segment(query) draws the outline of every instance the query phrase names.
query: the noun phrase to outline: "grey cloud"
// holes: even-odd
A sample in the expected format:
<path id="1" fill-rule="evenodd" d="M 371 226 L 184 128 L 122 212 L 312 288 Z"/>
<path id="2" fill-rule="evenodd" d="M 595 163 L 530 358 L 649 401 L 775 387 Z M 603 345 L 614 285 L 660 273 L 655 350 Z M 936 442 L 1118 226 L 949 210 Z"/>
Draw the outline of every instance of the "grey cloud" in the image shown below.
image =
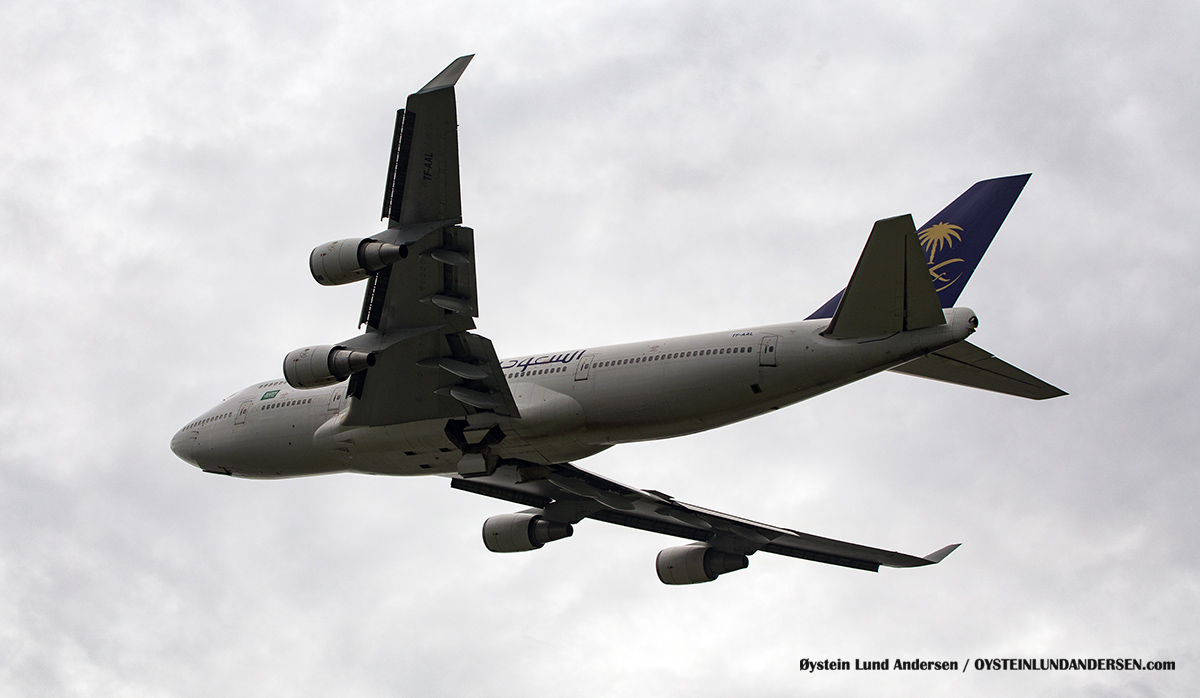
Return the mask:
<path id="1" fill-rule="evenodd" d="M 809 8 L 790 4 L 444 5 L 220 5 L 189 9 L 128 2 L 101 9 L 65 3 L 14 10 L 0 78 L 9 102 L 0 119 L 0 326 L 6 330 L 0 433 L 0 643 L 0 693 L 16 695 L 345 695 L 557 692 L 831 695 L 859 692 L 1122 695 L 1175 694 L 1195 672 L 1196 479 L 1191 435 L 1197 380 L 1193 359 L 1195 171 L 1194 9 L 1185 4 L 908 6 L 868 3 Z M 303 265 L 313 244 L 375 231 L 393 109 L 455 55 L 479 52 L 459 86 L 465 214 L 480 243 L 481 330 L 507 355 L 803 318 L 846 281 L 873 219 L 910 211 L 922 221 L 977 179 L 1026 171 L 1036 174 L 962 300 L 981 314 L 980 345 L 1073 393 L 1053 403 L 1031 403 L 898 376 L 881 376 L 744 424 L 669 442 L 623 446 L 590 459 L 584 467 L 749 518 L 920 554 L 959 540 L 965 545 L 936 568 L 871 574 L 757 555 L 749 570 L 694 589 L 667 589 L 653 577 L 652 557 L 668 540 L 596 524 L 582 524 L 572 540 L 523 557 L 490 555 L 477 540 L 480 522 L 506 505 L 448 490 L 443 481 L 338 476 L 271 483 L 202 476 L 166 450 L 175 428 L 235 389 L 273 375 L 291 347 L 354 334 L 360 290 L 317 288 Z M 801 675 L 801 657 L 1129 656 L 1176 660 L 1177 672 L 914 675 Z"/>

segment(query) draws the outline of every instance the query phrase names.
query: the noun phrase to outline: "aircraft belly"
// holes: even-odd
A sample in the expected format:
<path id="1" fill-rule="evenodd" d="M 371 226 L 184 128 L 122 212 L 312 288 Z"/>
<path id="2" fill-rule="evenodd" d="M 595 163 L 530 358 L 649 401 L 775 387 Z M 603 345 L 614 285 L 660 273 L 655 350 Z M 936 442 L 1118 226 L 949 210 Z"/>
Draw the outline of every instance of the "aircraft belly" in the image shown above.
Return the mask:
<path id="1" fill-rule="evenodd" d="M 511 386 L 512 393 L 520 412 L 520 419 L 512 420 L 510 430 L 521 437 L 530 438 L 552 434 L 564 434 L 580 428 L 584 425 L 584 411 L 579 401 L 567 393 L 552 389 L 531 381 L 523 381 Z"/>
<path id="2" fill-rule="evenodd" d="M 501 457 L 540 463 L 557 463 L 580 459 L 599 452 L 607 447 L 587 443 L 582 439 L 585 422 L 585 412 L 580 400 L 590 400 L 591 382 L 559 378 L 545 385 L 529 380 L 510 385 L 521 415 L 521 419 L 507 420 L 500 425 L 507 437 L 495 448 Z"/>
<path id="3" fill-rule="evenodd" d="M 432 419 L 375 427 L 342 427 L 340 416 L 323 425 L 313 436 L 314 448 L 338 459 L 347 471 L 373 474 L 406 476 L 451 473 L 455 471 L 461 453 L 445 433 L 447 419 Z"/>
<path id="4" fill-rule="evenodd" d="M 563 463 L 582 459 L 607 449 L 609 445 L 585 443 L 582 439 L 582 432 L 557 437 L 547 437 L 531 439 L 506 439 L 496 450 L 502 458 L 518 459 L 541 464 Z"/>
<path id="5" fill-rule="evenodd" d="M 766 409 L 755 409 L 758 397 L 752 386 L 761 382 L 761 369 L 752 355 L 728 359 L 649 367 L 640 371 L 625 371 L 612 375 L 598 374 L 593 394 L 585 404 L 588 443 L 609 445 L 620 442 L 657 439 L 692 433 L 757 414 Z"/>

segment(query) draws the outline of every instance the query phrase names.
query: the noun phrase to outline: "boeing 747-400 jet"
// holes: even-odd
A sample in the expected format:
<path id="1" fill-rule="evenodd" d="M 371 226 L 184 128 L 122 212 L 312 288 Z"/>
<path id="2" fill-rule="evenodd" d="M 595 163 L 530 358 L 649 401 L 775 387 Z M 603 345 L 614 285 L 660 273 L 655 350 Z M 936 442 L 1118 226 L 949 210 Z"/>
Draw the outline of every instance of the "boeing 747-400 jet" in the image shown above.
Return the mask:
<path id="1" fill-rule="evenodd" d="M 492 552 L 525 552 L 570 535 L 587 518 L 692 540 L 659 552 L 655 567 L 664 584 L 699 584 L 748 565 L 748 555 L 761 551 L 870 571 L 937 564 L 958 546 L 952 544 L 923 557 L 871 548 L 743 519 L 676 500 L 658 491 L 628 487 L 571 463 L 621 443 L 681 436 L 744 420 L 888 370 L 1036 399 L 1066 394 L 966 341 L 978 327 L 973 311 L 953 305 L 1028 179 L 1024 174 L 978 182 L 918 231 L 909 215 L 877 221 L 846 288 L 803 321 L 620 345 L 580 348 L 501 360 L 488 339 L 474 333 L 477 302 L 473 230 L 462 226 L 455 85 L 472 56 L 459 58 L 416 93 L 397 114 L 382 212 L 389 226 L 379 234 L 320 245 L 310 253 L 311 274 L 324 286 L 366 281 L 360 321 L 366 332 L 342 342 L 296 349 L 283 360 L 283 378 L 250 385 L 183 427 L 170 442 L 177 456 L 207 472 L 249 478 L 280 478 L 340 472 L 448 476 L 451 487 L 528 507 L 485 520 L 483 540 Z"/>

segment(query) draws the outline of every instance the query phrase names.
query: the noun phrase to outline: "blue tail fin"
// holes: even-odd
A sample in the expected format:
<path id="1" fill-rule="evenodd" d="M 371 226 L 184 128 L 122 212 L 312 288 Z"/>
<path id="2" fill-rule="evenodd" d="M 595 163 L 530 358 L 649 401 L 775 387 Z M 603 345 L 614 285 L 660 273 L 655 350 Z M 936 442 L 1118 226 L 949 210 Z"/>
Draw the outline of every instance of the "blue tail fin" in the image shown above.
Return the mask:
<path id="1" fill-rule="evenodd" d="M 975 184 L 919 229 L 918 235 L 940 303 L 943 308 L 953 307 L 963 289 L 1031 175 L 1023 174 L 981 181 Z M 844 292 L 843 289 L 806 319 L 832 318 Z"/>

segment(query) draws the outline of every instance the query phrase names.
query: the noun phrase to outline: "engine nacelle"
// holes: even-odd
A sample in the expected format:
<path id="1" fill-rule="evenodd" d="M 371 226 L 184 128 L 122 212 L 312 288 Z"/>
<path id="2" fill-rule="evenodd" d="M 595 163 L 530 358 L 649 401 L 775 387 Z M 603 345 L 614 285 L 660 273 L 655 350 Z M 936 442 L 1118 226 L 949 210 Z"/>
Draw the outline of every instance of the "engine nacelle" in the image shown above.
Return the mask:
<path id="1" fill-rule="evenodd" d="M 527 512 L 520 512 L 493 516 L 487 519 L 483 526 L 483 536 L 485 545 L 491 552 L 519 552 L 541 548 L 545 543 L 569 537 L 573 534 L 573 527 L 567 523 L 549 521 L 536 514 Z"/>
<path id="2" fill-rule="evenodd" d="M 342 347 L 330 345 L 323 345 L 298 349 L 288 353 L 283 361 L 283 370 L 286 381 L 294 388 L 315 388 L 334 384 L 346 379 L 352 374 L 375 364 L 375 358 L 373 353 L 352 350 Z"/>
<path id="3" fill-rule="evenodd" d="M 329 286 L 349 283 L 361 280 L 406 256 L 408 250 L 400 245 L 379 242 L 369 238 L 361 239 L 353 238 L 326 243 L 313 249 L 310 255 L 310 270 L 313 276 L 320 284 Z"/>
<path id="4" fill-rule="evenodd" d="M 725 552 L 700 544 L 668 548 L 660 551 L 656 559 L 656 569 L 660 580 L 665 584 L 673 585 L 702 583 L 715 580 L 719 575 L 749 567 L 747 555 Z"/>

